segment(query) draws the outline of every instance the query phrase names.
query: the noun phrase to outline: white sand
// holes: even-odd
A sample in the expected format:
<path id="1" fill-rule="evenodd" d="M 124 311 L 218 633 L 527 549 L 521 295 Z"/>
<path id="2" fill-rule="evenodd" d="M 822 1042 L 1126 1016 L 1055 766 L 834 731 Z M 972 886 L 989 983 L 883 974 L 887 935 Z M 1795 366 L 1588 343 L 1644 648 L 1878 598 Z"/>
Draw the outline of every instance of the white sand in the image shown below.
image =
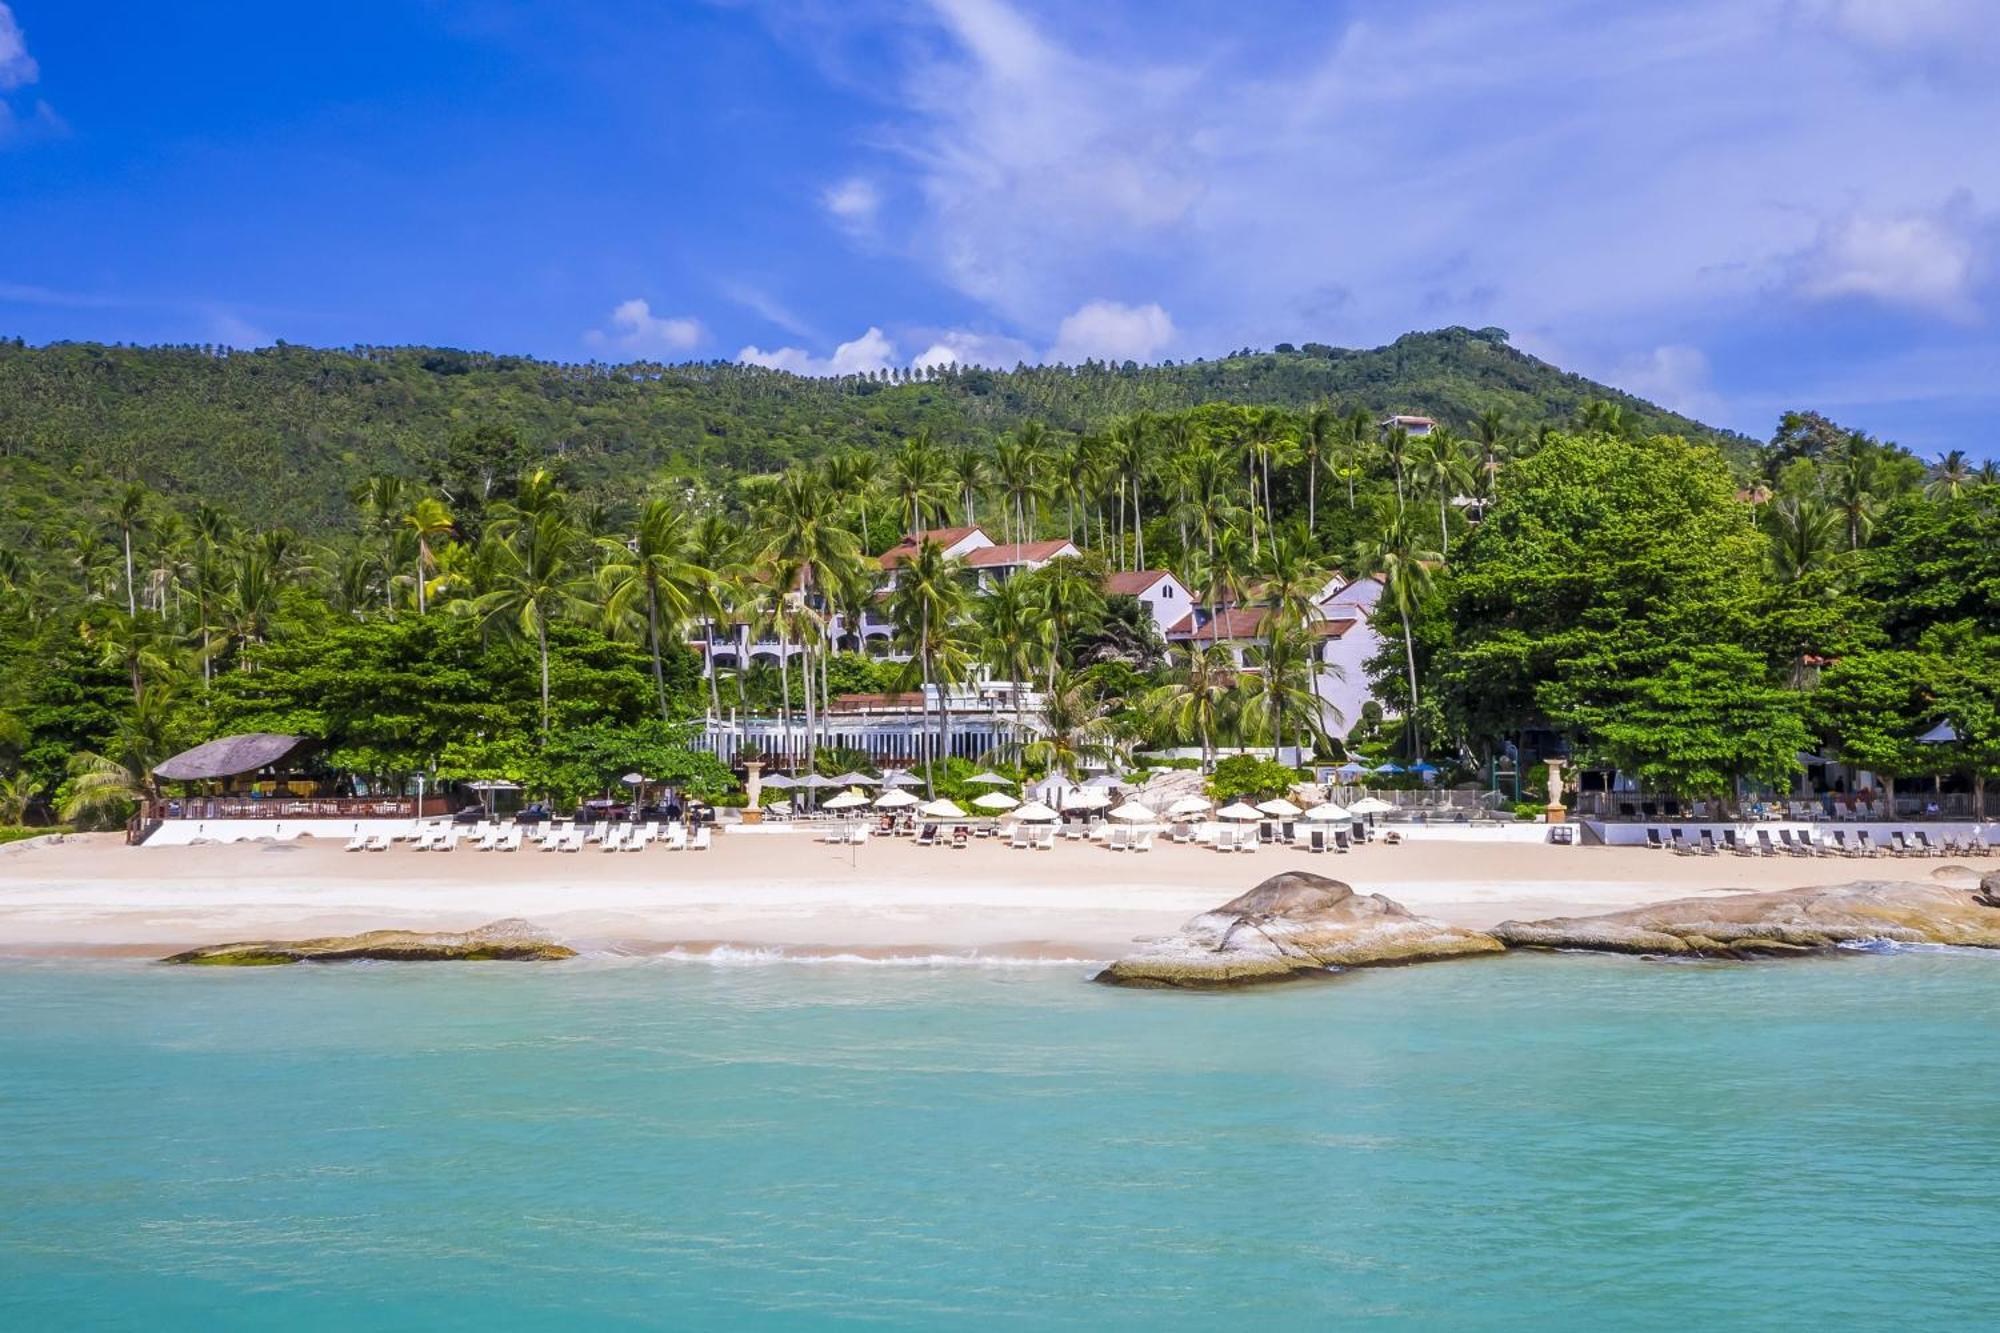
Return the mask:
<path id="1" fill-rule="evenodd" d="M 1606 911 L 1693 893 L 1916 876 L 1911 866 L 1840 859 L 1683 857 L 1637 848 L 1451 843 L 1374 844 L 1344 856 L 1268 847 L 1248 856 L 1168 844 L 1141 855 L 1075 843 L 1032 852 L 981 840 L 964 849 L 872 840 L 861 848 L 832 847 L 795 835 L 719 836 L 707 852 L 543 853 L 531 846 L 515 853 L 344 852 L 340 840 L 131 849 L 115 834 L 47 846 L 0 848 L 0 954 L 153 954 L 227 940 L 305 937 L 387 927 L 458 929 L 505 917 L 526 917 L 580 947 L 704 951 L 720 945 L 868 955 L 951 953 L 1093 959 L 1111 957 L 1289 867 L 1331 875 L 1448 922 L 1482 928 L 1506 919 Z"/>

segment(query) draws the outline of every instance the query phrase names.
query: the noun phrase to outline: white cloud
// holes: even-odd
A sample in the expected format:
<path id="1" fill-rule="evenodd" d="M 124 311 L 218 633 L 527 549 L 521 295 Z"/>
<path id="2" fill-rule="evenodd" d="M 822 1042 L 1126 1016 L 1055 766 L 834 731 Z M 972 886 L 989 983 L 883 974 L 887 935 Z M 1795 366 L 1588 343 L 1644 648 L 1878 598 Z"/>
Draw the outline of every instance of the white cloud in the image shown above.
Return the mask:
<path id="1" fill-rule="evenodd" d="M 592 347 L 610 348 L 640 356 L 658 355 L 688 351 L 703 341 L 707 335 L 702 323 L 692 316 L 665 317 L 653 315 L 648 300 L 633 298 L 621 303 L 609 314 L 609 330 L 591 330 L 585 334 L 585 342 Z"/>
<path id="2" fill-rule="evenodd" d="M 830 357 L 819 358 L 798 347 L 784 347 L 768 350 L 752 345 L 745 346 L 738 354 L 737 361 L 791 372 L 798 375 L 827 377 L 876 372 L 888 368 L 895 363 L 897 353 L 893 343 L 880 328 L 871 326 L 858 338 L 838 345 Z"/>
<path id="3" fill-rule="evenodd" d="M 952 365 L 965 365 L 1001 369 L 1007 369 L 1024 362 L 1032 363 L 1038 360 L 1032 347 L 1024 341 L 1002 335 L 976 333 L 960 330 L 947 330 L 935 335 L 929 347 L 911 359 L 912 368 Z"/>
<path id="4" fill-rule="evenodd" d="M 1710 383 L 1710 363 L 1705 353 L 1693 346 L 1671 344 L 1656 347 L 1644 355 L 1627 361 L 1609 378 L 1614 385 L 1675 412 L 1700 420 L 1710 420 L 1720 410 L 1720 403 Z"/>
<path id="5" fill-rule="evenodd" d="M 27 49 L 25 39 L 9 4 L 0 0 L 0 91 L 7 91 L 37 82 L 39 74 L 38 64 Z"/>
<path id="6" fill-rule="evenodd" d="M 1993 35 L 1991 4 L 1986 0 L 1802 0 L 1801 15 L 1863 45 L 1894 51 L 1907 51 L 1942 47 L 1969 40 L 1990 39 Z"/>
<path id="7" fill-rule="evenodd" d="M 1049 351 L 1047 360 L 1072 364 L 1091 359 L 1110 361 L 1149 361 L 1171 344 L 1176 330 L 1167 312 L 1156 303 L 1135 307 L 1098 299 L 1085 304 L 1061 321 L 1054 346 Z"/>
<path id="8" fill-rule="evenodd" d="M 863 177 L 850 177 L 828 187 L 821 195 L 822 206 L 843 226 L 852 230 L 864 231 L 873 227 L 881 206 L 880 192 L 873 183 Z"/>
<path id="9" fill-rule="evenodd" d="M 217 306 L 207 311 L 207 333 L 209 340 L 228 347 L 241 350 L 270 346 L 275 340 L 272 335 L 233 312 Z"/>
<path id="10" fill-rule="evenodd" d="M 1823 300 L 1858 297 L 1939 314 L 1962 321 L 1977 317 L 1971 293 L 1981 261 L 1977 224 L 1967 199 L 1961 198 L 1940 211 L 1881 214 L 1850 213 L 1824 222 L 1814 244 L 1794 259 L 1795 290 L 1806 299 Z"/>

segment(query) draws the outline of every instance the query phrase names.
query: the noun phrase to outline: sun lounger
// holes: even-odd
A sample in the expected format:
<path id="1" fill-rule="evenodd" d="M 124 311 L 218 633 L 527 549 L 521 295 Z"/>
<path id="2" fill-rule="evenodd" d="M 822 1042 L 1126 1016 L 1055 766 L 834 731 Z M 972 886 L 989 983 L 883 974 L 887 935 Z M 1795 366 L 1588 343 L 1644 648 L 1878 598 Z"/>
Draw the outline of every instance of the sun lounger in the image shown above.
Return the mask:
<path id="1" fill-rule="evenodd" d="M 1217 852 L 1232 852 L 1236 850 L 1236 834 L 1234 829 L 1228 827 L 1218 826 L 1213 835 L 1212 846 Z"/>
<path id="2" fill-rule="evenodd" d="M 1042 825 L 1035 831 L 1035 840 L 1033 845 L 1036 850 L 1049 850 L 1053 848 L 1056 836 L 1056 828 L 1052 825 Z"/>
<path id="3" fill-rule="evenodd" d="M 1135 852 L 1146 852 L 1151 850 L 1155 833 L 1153 829 L 1149 827 L 1136 830 L 1132 843 L 1131 850 Z"/>
<path id="4" fill-rule="evenodd" d="M 1350 835 L 1346 830 L 1335 830 L 1333 835 L 1334 839 L 1334 848 L 1337 853 L 1346 853 L 1352 849 L 1352 843 Z"/>
<path id="5" fill-rule="evenodd" d="M 1718 855 L 1720 850 L 1710 829 L 1702 829 L 1700 836 L 1698 851 L 1703 855 Z"/>
<path id="6" fill-rule="evenodd" d="M 710 824 L 700 824 L 695 830 L 688 842 L 688 849 L 692 851 L 706 850 L 710 849 L 712 832 Z"/>
<path id="7" fill-rule="evenodd" d="M 349 839 L 345 846 L 345 850 L 349 852 L 361 851 L 365 849 L 368 841 L 367 836 L 359 833 Z"/>
<path id="8" fill-rule="evenodd" d="M 937 844 L 939 827 L 936 823 L 925 823 L 915 841 L 915 845 L 922 846 L 931 846 Z"/>
<path id="9" fill-rule="evenodd" d="M 496 850 L 504 852 L 517 852 L 523 843 L 523 832 L 517 828 L 513 828 L 504 833 L 496 845 Z"/>
<path id="10" fill-rule="evenodd" d="M 1329 849 L 1328 830 L 1316 827 L 1309 830 L 1306 846 L 1307 850 L 1312 853 L 1324 853 Z"/>
<path id="11" fill-rule="evenodd" d="M 683 823 L 673 823 L 668 825 L 660 840 L 665 849 L 669 851 L 685 850 L 688 845 L 688 829 Z"/>
<path id="12" fill-rule="evenodd" d="M 1756 849 L 1759 855 L 1767 857 L 1776 856 L 1777 849 L 1768 830 L 1760 828 L 1755 833 L 1757 845 Z"/>
<path id="13" fill-rule="evenodd" d="M 956 849 L 961 849 L 969 845 L 971 833 L 967 826 L 960 824 L 953 827 L 951 838 L 951 845 Z"/>
<path id="14" fill-rule="evenodd" d="M 1646 828 L 1646 845 L 1651 849 L 1664 849 L 1666 845 L 1658 828 Z"/>
<path id="15" fill-rule="evenodd" d="M 1181 822 L 1171 826 L 1169 834 L 1170 840 L 1176 843 L 1187 843 L 1193 841 L 1195 835 L 1193 825 L 1187 822 Z"/>
<path id="16" fill-rule="evenodd" d="M 1946 854 L 1945 849 L 1932 843 L 1926 831 L 1918 829 L 1913 835 L 1921 853 L 1927 856 L 1942 856 Z"/>
<path id="17" fill-rule="evenodd" d="M 1856 841 L 1860 855 L 1873 858 L 1883 856 L 1885 852 L 1873 842 L 1867 830 L 1863 829 L 1856 832 Z"/>
<path id="18" fill-rule="evenodd" d="M 1029 827 L 1024 823 L 1017 822 L 1012 828 L 1009 843 L 1009 848 L 1022 849 L 1030 847 L 1030 834 Z"/>
<path id="19" fill-rule="evenodd" d="M 476 851 L 491 851 L 498 841 L 499 831 L 496 827 L 491 827 L 479 832 L 473 846 Z"/>
<path id="20" fill-rule="evenodd" d="M 864 822 L 853 825 L 845 840 L 848 845 L 864 845 L 871 832 L 870 826 Z"/>
<path id="21" fill-rule="evenodd" d="M 1130 846 L 1131 830 L 1122 826 L 1111 828 L 1107 842 L 1108 850 L 1129 850 Z"/>
<path id="22" fill-rule="evenodd" d="M 622 850 L 625 837 L 625 830 L 623 826 L 612 826 L 604 835 L 601 841 L 601 850 L 607 853 L 616 852 Z"/>

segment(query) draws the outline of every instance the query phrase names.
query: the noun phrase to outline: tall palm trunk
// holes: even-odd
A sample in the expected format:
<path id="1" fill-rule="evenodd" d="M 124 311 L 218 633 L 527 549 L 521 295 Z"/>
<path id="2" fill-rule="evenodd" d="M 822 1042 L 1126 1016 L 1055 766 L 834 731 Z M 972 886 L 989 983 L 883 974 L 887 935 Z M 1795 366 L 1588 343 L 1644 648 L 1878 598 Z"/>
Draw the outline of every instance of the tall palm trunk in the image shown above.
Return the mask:
<path id="1" fill-rule="evenodd" d="M 670 718 L 664 680 L 659 624 L 657 589 L 650 579 L 648 585 L 648 628 L 652 667 L 663 722 Z"/>
<path id="2" fill-rule="evenodd" d="M 536 618 L 541 677 L 541 731 L 546 738 L 550 727 L 550 668 L 545 616 L 538 614 Z"/>
<path id="3" fill-rule="evenodd" d="M 122 531 L 125 575 L 128 598 L 128 616 L 136 616 L 136 602 L 134 590 L 134 567 L 132 548 L 131 530 L 129 526 L 125 526 Z"/>
<path id="4" fill-rule="evenodd" d="M 929 721 L 932 675 L 931 642 L 929 632 L 929 610 L 926 602 L 921 613 L 919 654 L 922 684 L 922 706 L 926 738 L 925 773 L 926 793 L 928 798 L 935 800 L 934 776 L 935 748 L 929 729 Z"/>
<path id="5" fill-rule="evenodd" d="M 1411 758 L 1418 759 L 1422 756 L 1420 726 L 1418 719 L 1418 694 L 1417 673 L 1414 659 L 1413 634 L 1410 617 L 1407 608 L 1399 608 L 1402 622 L 1410 695 L 1409 702 L 1408 729 L 1412 742 Z"/>

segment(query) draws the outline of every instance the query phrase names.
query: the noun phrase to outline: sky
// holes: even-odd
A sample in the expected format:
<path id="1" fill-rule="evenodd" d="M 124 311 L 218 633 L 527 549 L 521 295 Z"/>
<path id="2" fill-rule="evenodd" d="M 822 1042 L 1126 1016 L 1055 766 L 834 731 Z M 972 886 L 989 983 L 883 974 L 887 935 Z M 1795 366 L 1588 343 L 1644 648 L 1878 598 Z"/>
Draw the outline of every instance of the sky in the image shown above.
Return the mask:
<path id="1" fill-rule="evenodd" d="M 2000 456 L 2000 131 L 2000 5 L 1984 0 L 1309 0 L 1031 3 L 1027 0 L 346 0 L 336 3 L 0 0 L 0 334 L 49 341 L 450 345 L 568 360 L 737 359 L 819 374 L 954 361 L 1185 359 L 1286 342 L 1372 347 L 1413 329 L 1500 325 L 1523 350 L 1721 426 L 1766 438 L 1783 410 L 1807 407 L 1919 450 Z"/>

